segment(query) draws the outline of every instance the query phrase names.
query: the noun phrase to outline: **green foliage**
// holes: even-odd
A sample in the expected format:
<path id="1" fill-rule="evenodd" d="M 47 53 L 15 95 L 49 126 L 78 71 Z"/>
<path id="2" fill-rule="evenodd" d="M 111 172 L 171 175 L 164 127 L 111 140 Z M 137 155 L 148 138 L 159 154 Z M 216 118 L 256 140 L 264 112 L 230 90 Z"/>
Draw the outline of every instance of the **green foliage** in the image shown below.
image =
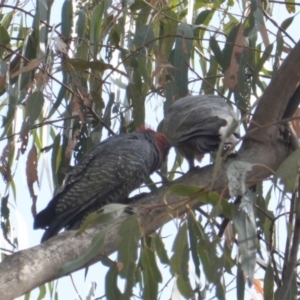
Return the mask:
<path id="1" fill-rule="evenodd" d="M 253 218 L 250 211 L 248 214 L 243 211 L 236 210 L 233 215 L 234 215 L 233 219 L 233 223 L 238 235 L 239 254 L 241 261 L 241 270 L 242 268 L 244 278 L 246 278 L 250 286 L 252 284 L 254 277 L 254 272 L 256 261 L 256 228 Z"/>
<path id="2" fill-rule="evenodd" d="M 266 299 L 270 299 L 270 300 L 274 299 L 274 271 L 271 265 L 272 264 L 269 264 L 266 271 L 264 281 L 264 294 L 266 298 Z"/>
<path id="3" fill-rule="evenodd" d="M 122 204 L 115 203 L 111 203 L 104 206 L 98 211 L 94 212 L 87 216 L 87 217 L 83 222 L 80 227 L 77 233 L 79 235 L 83 233 L 87 228 L 100 224 L 106 223 L 113 220 L 117 219 L 124 211 L 127 206 Z"/>
<path id="4" fill-rule="evenodd" d="M 95 236 L 93 240 L 90 248 L 88 252 L 75 261 L 71 261 L 67 263 L 61 268 L 60 273 L 61 275 L 65 275 L 70 273 L 78 269 L 83 267 L 86 263 L 90 262 L 96 255 L 104 244 L 107 234 L 108 230 L 109 231 L 110 227 L 108 226 L 102 230 Z"/>
<path id="5" fill-rule="evenodd" d="M 188 275 L 189 275 L 188 269 L 189 253 L 188 249 L 187 230 L 187 224 L 183 224 L 179 229 L 173 245 L 172 249 L 174 253 L 170 261 L 171 271 L 173 275 L 177 277 L 177 286 L 181 294 L 187 298 L 191 297 L 193 293 L 190 284 Z"/>
<path id="6" fill-rule="evenodd" d="M 122 294 L 117 285 L 118 269 L 117 264 L 115 263 L 113 263 L 110 268 L 106 275 L 105 282 L 106 298 L 112 300 L 116 300 L 121 299 Z"/>
<path id="7" fill-rule="evenodd" d="M 198 186 L 189 185 L 181 184 L 177 184 L 172 186 L 169 190 L 170 193 L 174 193 L 181 196 L 188 197 L 192 199 L 198 199 L 200 203 L 206 204 L 210 204 L 214 206 L 216 208 L 218 208 L 218 213 L 223 215 L 230 219 L 232 218 L 231 213 L 231 205 L 226 201 L 220 197 L 221 196 L 214 192 L 209 192 L 205 189 L 201 188 Z"/>
<path id="8" fill-rule="evenodd" d="M 2 118 L 0 136 L 1 210 L 1 232 L 6 246 L 0 250 L 2 255 L 6 248 L 16 251 L 19 237 L 14 229 L 17 223 L 12 212 L 18 211 L 20 201 L 27 202 L 29 212 L 32 198 L 35 206 L 35 196 L 41 197 L 35 183 L 53 186 L 55 191 L 61 187 L 72 162 L 77 163 L 92 146 L 112 134 L 132 131 L 146 123 L 155 129 L 159 120 L 174 100 L 189 94 L 220 94 L 241 110 L 244 125 L 248 124 L 252 97 L 259 97 L 295 42 L 289 29 L 299 21 L 298 8 L 293 0 L 273 5 L 290 15 L 279 20 L 272 17 L 272 7 L 268 1 L 167 1 L 133 1 L 113 2 L 109 0 L 99 1 L 61 1 L 61 11 L 54 11 L 53 1 L 37 0 L 35 4 L 25 1 L 12 4 L 2 0 L 0 16 L 0 109 Z M 173 194 L 181 196 L 183 200 L 177 205 L 189 207 L 189 213 L 173 221 L 177 224 L 177 233 L 172 235 L 174 241 L 163 235 L 164 230 L 152 233 L 150 237 L 143 237 L 143 223 L 132 214 L 122 225 L 119 233 L 121 240 L 116 261 L 106 260 L 107 272 L 98 280 L 105 285 L 106 299 L 128 299 L 136 294 L 145 299 L 171 298 L 166 273 L 171 276 L 171 286 L 187 299 L 204 298 L 208 294 L 219 299 L 226 299 L 228 291 L 235 287 L 238 300 L 246 297 L 245 284 L 258 278 L 262 281 L 265 299 L 273 299 L 277 287 L 281 284 L 289 257 L 289 249 L 295 229 L 293 215 L 299 182 L 299 149 L 285 160 L 276 172 L 273 186 L 258 185 L 250 194 L 245 187 L 245 174 L 252 166 L 240 165 L 243 172 L 238 175 L 231 169 L 228 174 L 232 196 L 249 196 L 252 200 L 247 204 L 244 197 L 239 208 L 220 195 L 209 190 L 217 175 L 223 157 L 217 155 L 214 175 L 207 187 L 176 184 L 170 188 L 166 197 Z M 110 224 L 100 230 L 86 254 L 62 267 L 61 274 L 67 274 L 83 266 L 95 256 L 109 237 Z M 90 215 L 79 230 L 78 238 L 90 227 L 118 219 L 127 206 L 114 204 Z M 29 187 L 28 200 L 22 193 L 19 175 L 27 158 L 34 173 L 25 172 Z M 173 181 L 184 162 L 178 152 L 166 177 Z M 44 299 L 49 292 L 52 299 L 60 299 L 57 292 L 50 283 L 39 288 L 37 299 Z M 295 272 L 291 281 L 290 300 L 296 295 L 299 272 Z M 278 232 L 286 226 L 285 249 Z M 267 261 L 265 266 L 256 264 L 257 253 Z M 235 276 L 234 285 L 229 285 L 227 276 Z M 196 203 L 199 210 L 195 211 L 189 206 L 191 202 Z M 34 150 L 34 160 L 30 155 L 29 142 Z M 124 290 L 120 286 L 120 278 L 126 282 Z M 24 299 L 33 299 L 32 293 L 28 293 Z M 261 274 L 253 273 L 259 265 Z M 157 186 L 152 179 L 151 191 Z M 43 184 L 43 177 L 50 181 Z M 170 253 L 168 244 L 173 245 Z"/>
<path id="9" fill-rule="evenodd" d="M 155 249 L 150 248 L 151 245 L 149 245 L 145 242 L 142 249 L 141 258 L 141 264 L 144 284 L 143 295 L 143 299 L 150 300 L 156 298 L 158 291 L 158 286 L 161 281 L 162 283 L 162 276 L 156 262 L 155 252 L 154 251 Z M 150 242 L 151 244 L 151 240 L 150 238 Z"/>
<path id="10" fill-rule="evenodd" d="M 132 294 L 132 290 L 135 284 L 135 279 L 136 261 L 138 257 L 137 248 L 138 243 L 139 245 L 139 240 L 141 236 L 141 231 L 139 223 L 136 216 L 133 215 L 126 219 L 120 228 L 119 233 L 122 238 L 119 248 L 118 255 L 118 262 L 120 266 L 119 271 L 120 276 L 126 280 L 126 287 L 122 297 L 129 298 Z"/>
<path id="11" fill-rule="evenodd" d="M 280 181 L 284 186 L 285 191 L 290 192 L 294 192 L 296 187 L 297 187 L 300 158 L 300 149 L 298 149 L 290 155 L 280 166 L 276 172 L 275 180 L 276 179 L 280 178 Z"/>

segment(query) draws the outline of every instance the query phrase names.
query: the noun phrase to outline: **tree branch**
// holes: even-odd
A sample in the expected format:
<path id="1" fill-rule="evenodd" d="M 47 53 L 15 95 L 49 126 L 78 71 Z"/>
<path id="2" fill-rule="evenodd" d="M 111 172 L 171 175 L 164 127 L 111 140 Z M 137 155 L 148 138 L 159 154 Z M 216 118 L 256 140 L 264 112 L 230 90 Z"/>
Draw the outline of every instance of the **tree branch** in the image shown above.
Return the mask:
<path id="1" fill-rule="evenodd" d="M 278 70 L 274 75 L 270 83 L 265 92 L 262 96 L 259 102 L 251 124 L 250 129 L 257 126 L 262 126 L 281 120 L 290 100 L 294 93 L 299 83 L 300 75 L 300 42 L 298 42 Z"/>

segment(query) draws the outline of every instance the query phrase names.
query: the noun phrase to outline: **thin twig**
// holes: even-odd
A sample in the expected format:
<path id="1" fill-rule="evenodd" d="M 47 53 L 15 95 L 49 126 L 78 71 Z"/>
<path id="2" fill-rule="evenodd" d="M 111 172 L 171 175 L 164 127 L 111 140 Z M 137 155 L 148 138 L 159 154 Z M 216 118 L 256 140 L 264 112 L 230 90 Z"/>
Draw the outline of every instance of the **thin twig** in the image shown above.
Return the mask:
<path id="1" fill-rule="evenodd" d="M 14 253 L 14 251 L 10 250 L 0 247 L 0 251 L 10 252 L 8 253 L 12 254 Z"/>
<path id="2" fill-rule="evenodd" d="M 32 17 L 33 18 L 37 17 L 24 9 L 21 8 L 17 6 L 14 6 L 5 4 L 1 4 L 1 7 L 10 8 L 14 10 L 18 10 Z M 53 27 L 43 20 L 40 20 L 40 22 L 47 26 L 47 27 L 52 29 Z M 61 33 L 56 30 L 55 31 L 60 37 L 61 35 Z M 60 24 L 58 24 L 54 27 L 56 28 L 60 26 Z"/>
<path id="3" fill-rule="evenodd" d="M 44 69 L 38 66 L 37 68 L 44 73 L 46 73 L 49 77 L 60 85 L 62 86 L 72 94 L 74 94 L 76 93 L 63 83 L 57 79 L 47 71 Z M 4 48 L 8 51 L 17 55 L 27 62 L 29 63 L 31 61 L 19 53 L 10 49 L 10 48 L 5 45 L 1 43 L 0 42 L 0 46 Z"/>
<path id="4" fill-rule="evenodd" d="M 264 15 L 273 25 L 279 29 L 279 31 L 283 32 L 295 45 L 296 43 L 296 42 L 280 25 L 278 25 L 276 21 L 272 19 L 269 15 L 263 8 L 262 6 L 261 8 Z"/>
<path id="5" fill-rule="evenodd" d="M 79 299 L 82 300 L 83 300 L 78 291 L 73 278 L 72 275 L 73 274 L 68 275 L 70 276 L 72 283 L 73 286 Z"/>
<path id="6" fill-rule="evenodd" d="M 91 107 L 88 107 L 89 112 L 94 118 L 95 119 L 100 123 L 101 123 L 102 126 L 106 128 L 108 132 L 112 135 L 115 135 L 115 133 L 104 121 L 104 120 L 99 117 L 94 111 Z"/>
<path id="7" fill-rule="evenodd" d="M 287 227 L 287 232 L 288 230 L 286 241 L 284 257 L 283 271 L 281 272 L 284 274 L 289 261 L 290 251 L 291 240 L 292 236 L 294 219 L 294 212 L 293 212 L 295 205 L 296 192 L 294 192 L 292 196 L 292 198 L 290 202 L 290 210 Z"/>

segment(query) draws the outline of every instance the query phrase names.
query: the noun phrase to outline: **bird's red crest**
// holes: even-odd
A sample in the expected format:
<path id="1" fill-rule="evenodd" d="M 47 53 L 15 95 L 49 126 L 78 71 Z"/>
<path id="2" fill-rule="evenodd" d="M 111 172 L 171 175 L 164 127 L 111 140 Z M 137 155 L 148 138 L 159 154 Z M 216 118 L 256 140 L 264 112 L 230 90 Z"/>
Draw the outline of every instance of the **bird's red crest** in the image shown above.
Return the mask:
<path id="1" fill-rule="evenodd" d="M 161 151 L 167 147 L 168 148 L 170 147 L 170 143 L 168 139 L 163 133 L 157 132 L 154 131 L 154 133 L 157 139 L 156 142 L 158 147 Z"/>
<path id="2" fill-rule="evenodd" d="M 143 125 L 138 128 L 139 131 L 145 132 L 147 131 L 152 133 L 156 138 L 156 145 L 161 153 L 164 155 L 166 152 L 167 149 L 167 153 L 170 147 L 170 143 L 167 137 L 162 133 L 156 131 L 151 128 L 151 127 Z"/>
<path id="3" fill-rule="evenodd" d="M 153 133 L 156 131 L 154 130 L 149 126 L 143 125 L 140 126 L 136 129 L 139 131 L 146 132 L 144 131 L 148 131 Z"/>

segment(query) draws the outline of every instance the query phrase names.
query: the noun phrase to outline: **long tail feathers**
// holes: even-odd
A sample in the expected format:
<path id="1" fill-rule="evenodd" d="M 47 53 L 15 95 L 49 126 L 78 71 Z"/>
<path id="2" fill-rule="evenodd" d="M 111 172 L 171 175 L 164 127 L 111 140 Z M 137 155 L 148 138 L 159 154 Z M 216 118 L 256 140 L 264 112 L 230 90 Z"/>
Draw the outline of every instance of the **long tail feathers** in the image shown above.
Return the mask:
<path id="1" fill-rule="evenodd" d="M 54 219 L 55 213 L 55 202 L 52 200 L 45 209 L 41 211 L 35 216 L 33 228 L 36 229 L 43 229 L 50 225 L 52 220 Z"/>

